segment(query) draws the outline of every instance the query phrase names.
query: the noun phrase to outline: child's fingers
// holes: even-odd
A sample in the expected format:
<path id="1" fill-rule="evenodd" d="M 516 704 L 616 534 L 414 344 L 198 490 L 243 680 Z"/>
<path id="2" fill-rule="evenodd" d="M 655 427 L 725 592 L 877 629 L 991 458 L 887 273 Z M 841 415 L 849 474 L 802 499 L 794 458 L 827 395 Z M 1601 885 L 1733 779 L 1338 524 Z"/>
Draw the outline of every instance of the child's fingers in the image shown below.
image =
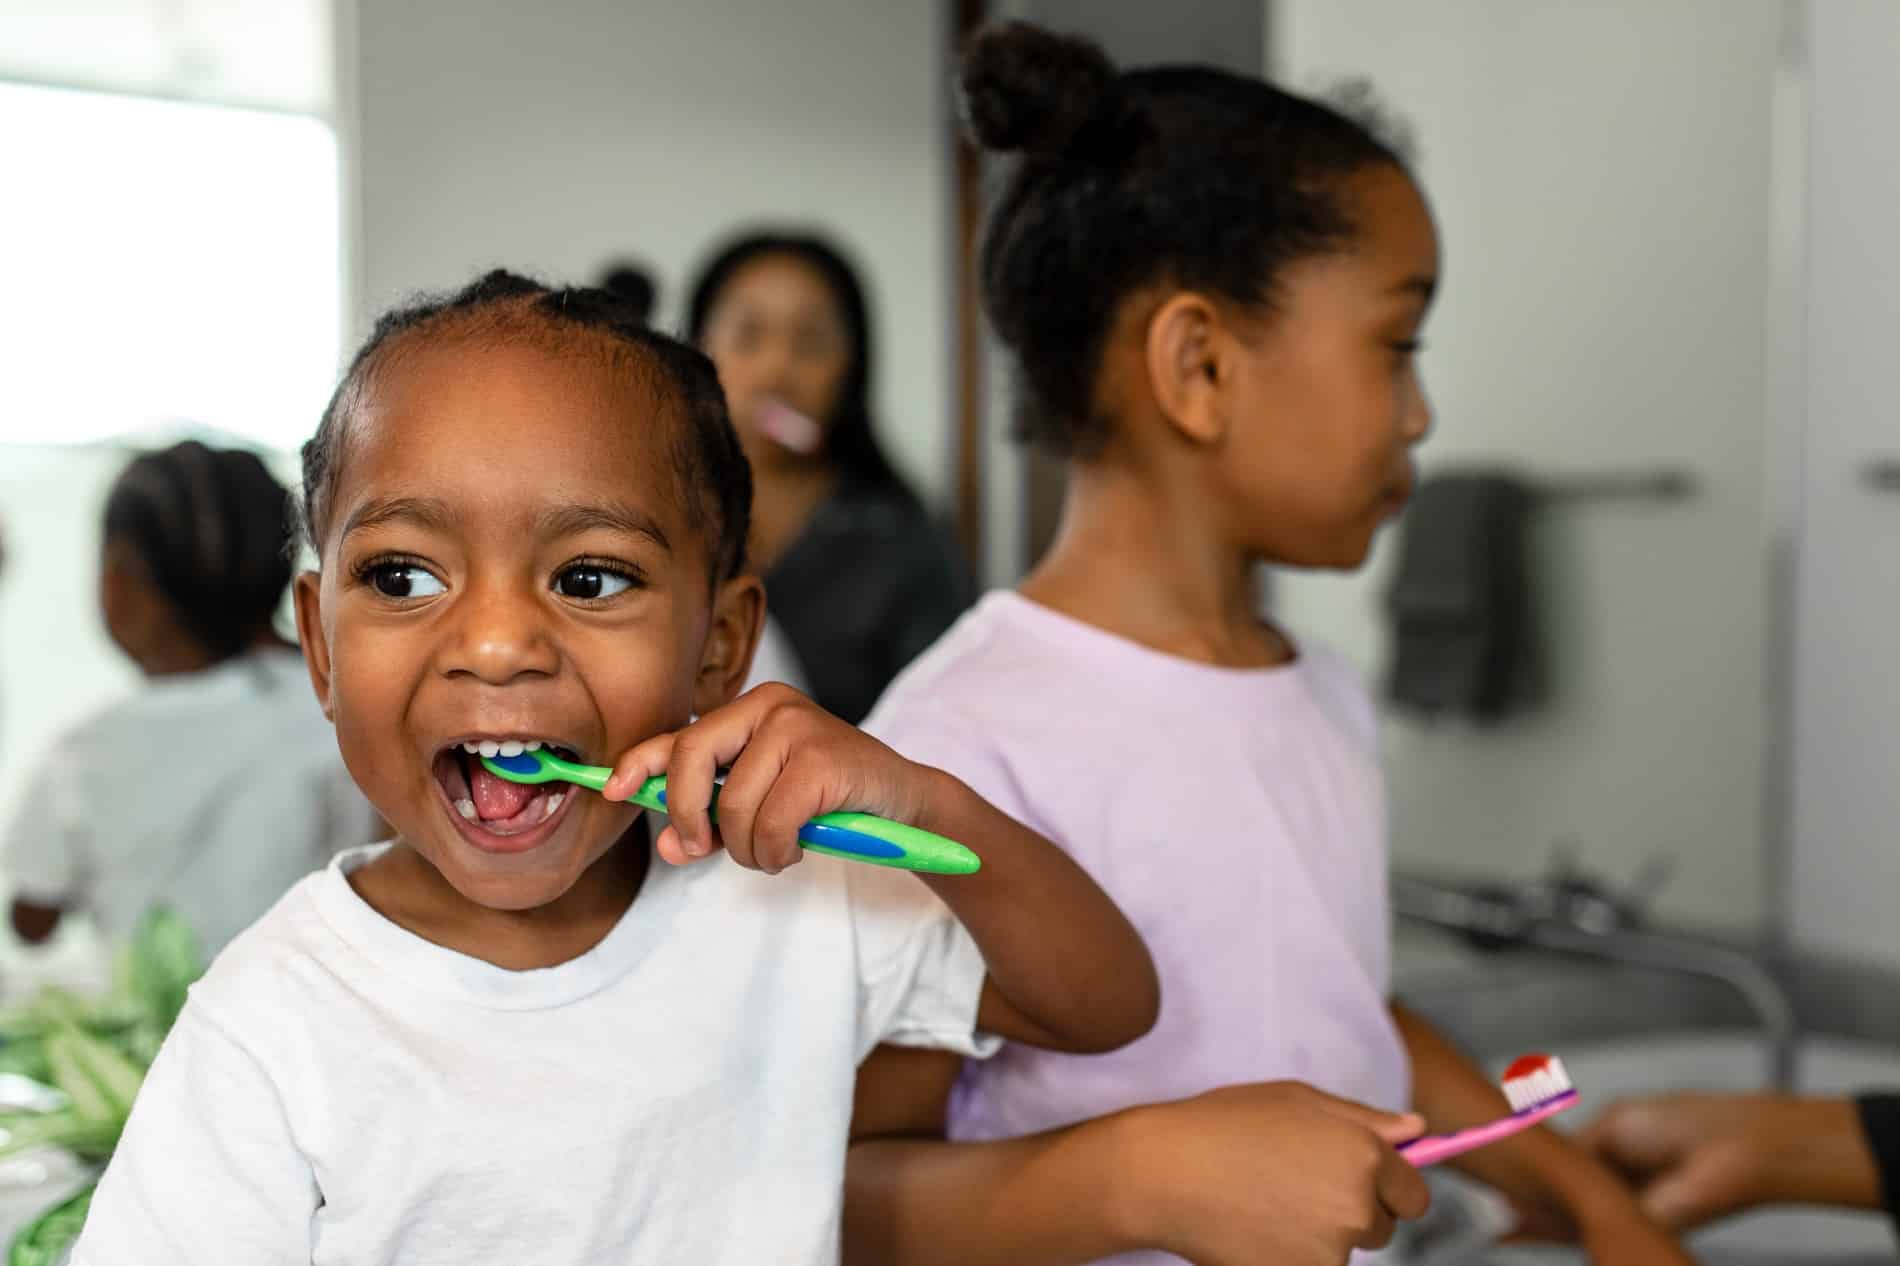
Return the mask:
<path id="1" fill-rule="evenodd" d="M 1417 1169 L 1395 1152 L 1390 1152 L 1383 1158 L 1377 1178 L 1378 1199 L 1383 1208 L 1398 1219 L 1410 1220 L 1422 1216 L 1429 1208 L 1431 1201 L 1430 1189 Z M 1389 1227 L 1380 1243 L 1390 1238 L 1391 1231 Z"/>
<path id="2" fill-rule="evenodd" d="M 678 733 L 671 732 L 655 736 L 630 749 L 617 760 L 601 794 L 610 801 L 625 801 L 635 794 L 648 779 L 667 772 L 672 760 Z M 655 841 L 655 847 L 665 861 L 675 865 L 684 865 L 708 855 L 720 844 L 718 831 L 712 832 L 711 846 L 696 852 L 691 851 L 687 841 L 670 822 Z M 675 798 L 670 777 L 666 800 L 671 808 Z"/>
<path id="3" fill-rule="evenodd" d="M 1314 1091 L 1317 1106 L 1328 1112 L 1359 1124 L 1393 1147 L 1411 1141 L 1425 1134 L 1426 1123 L 1423 1117 L 1414 1112 L 1390 1112 L 1361 1103 Z"/>
<path id="4" fill-rule="evenodd" d="M 1381 1140 L 1394 1147 L 1416 1140 L 1426 1133 L 1427 1127 L 1424 1118 L 1415 1113 L 1381 1114 L 1368 1122 L 1368 1126 Z"/>
<path id="5" fill-rule="evenodd" d="M 751 828 L 753 850 L 762 867 L 775 873 L 802 860 L 805 852 L 798 836 L 805 823 L 828 808 L 822 783 L 810 774 L 811 761 L 793 755 L 781 762 L 777 775 L 754 811 Z"/>
<path id="6" fill-rule="evenodd" d="M 649 779 L 666 771 L 677 732 L 669 732 L 652 737 L 629 749 L 616 760 L 613 771 L 602 791 L 603 797 L 611 801 L 626 801 Z"/>
<path id="7" fill-rule="evenodd" d="M 754 740 L 735 760 L 728 771 L 719 796 L 719 831 L 729 854 L 742 865 L 775 873 L 798 858 L 785 859 L 782 849 L 761 850 L 757 832 L 757 813 L 772 790 L 784 767 L 786 749 L 759 741 L 756 733 Z"/>
<path id="8" fill-rule="evenodd" d="M 1396 1229 L 1396 1219 L 1393 1211 L 1381 1203 L 1372 1213 L 1368 1222 L 1359 1232 L 1352 1245 L 1357 1248 L 1374 1251 L 1385 1247 L 1390 1241 Z"/>
<path id="9" fill-rule="evenodd" d="M 672 865 L 679 866 L 688 865 L 699 859 L 687 853 L 677 831 L 670 823 L 661 830 L 654 847 L 663 860 Z"/>
<path id="10" fill-rule="evenodd" d="M 800 698 L 788 689 L 780 693 L 766 685 L 702 717 L 674 735 L 667 765 L 667 809 L 689 855 L 704 856 L 721 844 L 713 827 L 710 812 L 719 769 L 733 764 L 753 741 L 757 728 L 781 708 L 786 696 Z M 749 852 L 730 850 L 741 864 L 753 865 Z"/>

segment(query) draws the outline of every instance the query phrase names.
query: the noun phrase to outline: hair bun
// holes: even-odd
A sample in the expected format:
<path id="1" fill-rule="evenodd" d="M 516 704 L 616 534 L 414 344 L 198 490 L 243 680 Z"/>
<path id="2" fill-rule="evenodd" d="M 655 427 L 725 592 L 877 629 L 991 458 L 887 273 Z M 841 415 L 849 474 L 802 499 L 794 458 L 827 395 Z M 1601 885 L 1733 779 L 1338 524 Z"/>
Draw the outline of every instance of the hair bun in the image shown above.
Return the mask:
<path id="1" fill-rule="evenodd" d="M 606 268 L 600 276 L 599 287 L 616 295 L 627 302 L 638 311 L 640 323 L 645 324 L 649 322 L 658 297 L 658 287 L 651 273 L 633 261 L 617 261 Z"/>
<path id="2" fill-rule="evenodd" d="M 1029 23 L 1014 21 L 987 26 L 975 34 L 965 48 L 960 75 L 964 114 L 973 137 L 986 149 L 1046 154 L 1060 151 L 1097 110 L 1116 82 L 1116 68 L 1096 44 L 1078 37 L 1059 35 Z"/>

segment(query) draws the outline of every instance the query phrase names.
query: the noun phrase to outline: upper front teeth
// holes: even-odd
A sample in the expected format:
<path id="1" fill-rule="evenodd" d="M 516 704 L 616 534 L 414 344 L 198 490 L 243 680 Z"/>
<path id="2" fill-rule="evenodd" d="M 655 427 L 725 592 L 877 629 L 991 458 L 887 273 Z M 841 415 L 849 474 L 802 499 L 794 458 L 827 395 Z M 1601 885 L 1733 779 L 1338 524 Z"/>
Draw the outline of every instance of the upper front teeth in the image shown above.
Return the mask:
<path id="1" fill-rule="evenodd" d="M 464 741 L 461 746 L 465 752 L 492 758 L 498 755 L 505 756 L 517 756 L 523 753 L 540 750 L 544 745 L 541 740 L 519 740 L 511 739 L 503 741 L 488 740 L 472 741 Z"/>
<path id="2" fill-rule="evenodd" d="M 515 740 L 509 740 L 499 743 L 499 754 L 505 757 L 515 757 L 522 754 L 524 747 L 522 742 Z"/>

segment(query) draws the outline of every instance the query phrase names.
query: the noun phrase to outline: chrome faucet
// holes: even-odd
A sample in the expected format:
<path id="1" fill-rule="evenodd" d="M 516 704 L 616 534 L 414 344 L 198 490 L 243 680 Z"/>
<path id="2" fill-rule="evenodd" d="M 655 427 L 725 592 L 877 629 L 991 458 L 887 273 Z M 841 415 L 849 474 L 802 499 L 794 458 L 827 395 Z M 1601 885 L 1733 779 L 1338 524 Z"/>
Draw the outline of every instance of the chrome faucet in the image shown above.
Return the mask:
<path id="1" fill-rule="evenodd" d="M 1460 885 L 1400 874 L 1392 877 L 1392 903 L 1399 917 L 1460 933 L 1485 951 L 1532 948 L 1697 977 L 1726 985 L 1742 998 L 1759 1021 L 1768 1055 L 1770 1087 L 1784 1092 L 1793 1086 L 1799 1031 L 1795 1009 L 1780 981 L 1755 958 L 1741 951 L 1687 935 L 1658 933 L 1644 928 L 1644 908 L 1670 874 L 1667 861 L 1650 862 L 1627 894 L 1618 894 L 1580 871 L 1566 848 L 1547 875 L 1518 885 Z"/>

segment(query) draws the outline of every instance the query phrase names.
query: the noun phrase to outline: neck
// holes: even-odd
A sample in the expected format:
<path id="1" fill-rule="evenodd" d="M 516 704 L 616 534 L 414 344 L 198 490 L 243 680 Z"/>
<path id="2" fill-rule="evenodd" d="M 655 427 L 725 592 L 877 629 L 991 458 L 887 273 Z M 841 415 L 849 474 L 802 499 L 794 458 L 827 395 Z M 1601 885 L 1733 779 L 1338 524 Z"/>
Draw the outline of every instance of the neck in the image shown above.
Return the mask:
<path id="1" fill-rule="evenodd" d="M 373 862 L 350 873 L 350 882 L 360 896 L 381 915 L 427 941 L 515 972 L 556 966 L 582 956 L 600 943 L 626 913 L 643 883 L 652 858 L 642 817 L 556 900 L 531 910 L 495 910 L 468 900 L 416 851 L 401 843 Z"/>
<path id="2" fill-rule="evenodd" d="M 1218 511 L 1189 479 L 1177 486 L 1107 456 L 1098 462 L 1072 464 L 1061 522 L 1053 546 L 1018 588 L 1026 598 L 1156 650 L 1203 663 L 1226 667 L 1266 667 L 1288 662 L 1293 647 L 1259 615 L 1255 559 L 1224 532 Z"/>

